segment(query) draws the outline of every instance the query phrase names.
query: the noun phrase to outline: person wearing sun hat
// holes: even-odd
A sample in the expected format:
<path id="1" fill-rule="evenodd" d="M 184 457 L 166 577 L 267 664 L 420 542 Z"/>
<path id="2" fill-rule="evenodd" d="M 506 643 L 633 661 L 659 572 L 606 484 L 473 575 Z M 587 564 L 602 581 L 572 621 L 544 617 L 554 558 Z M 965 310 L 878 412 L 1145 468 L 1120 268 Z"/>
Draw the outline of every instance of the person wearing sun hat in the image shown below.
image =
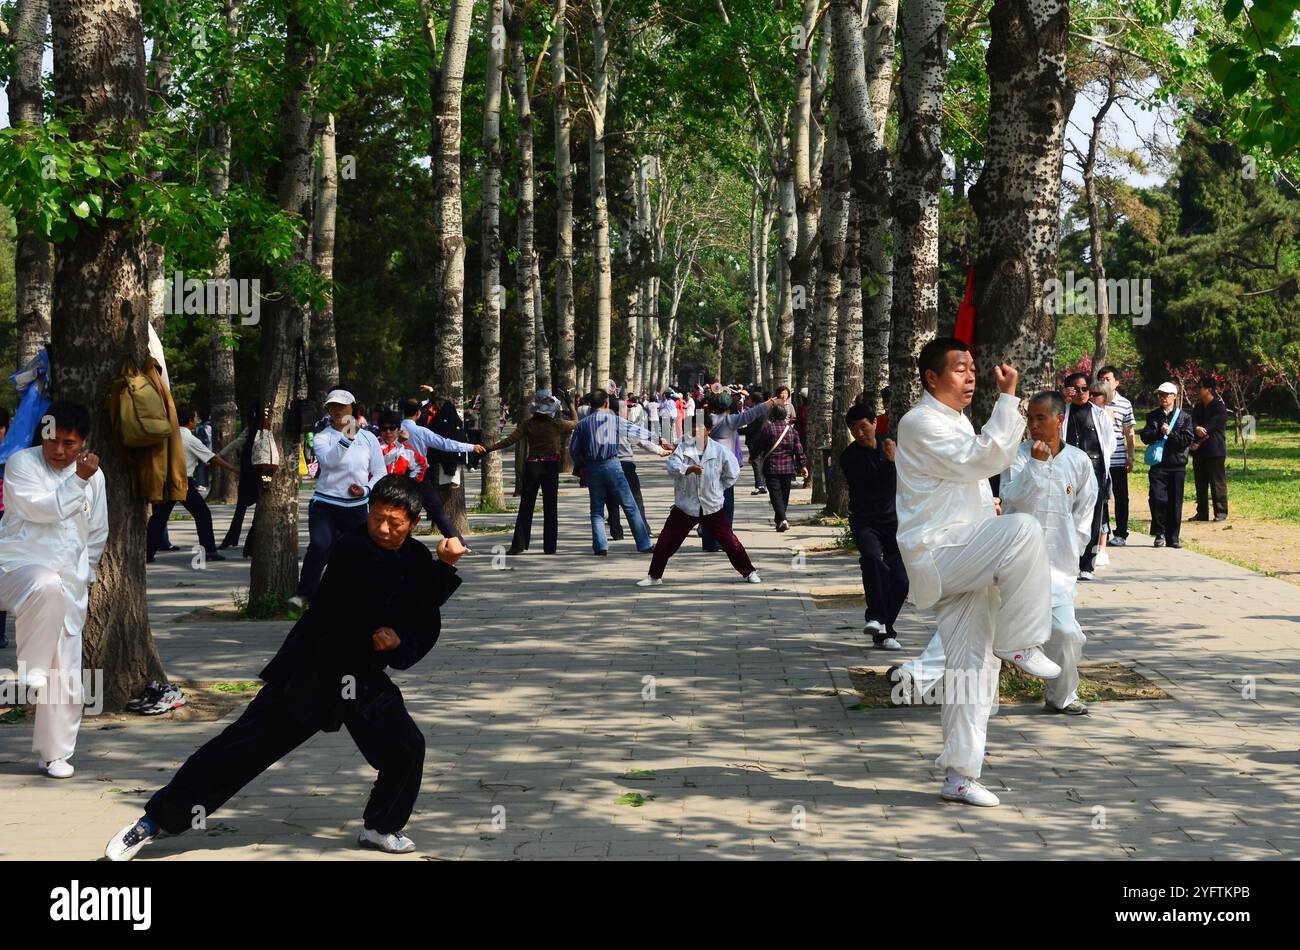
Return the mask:
<path id="1" fill-rule="evenodd" d="M 1154 547 L 1181 547 L 1179 540 L 1188 454 L 1195 437 L 1191 415 L 1180 407 L 1179 386 L 1167 380 L 1156 389 L 1160 406 L 1147 414 L 1145 427 L 1140 434 L 1143 443 L 1147 445 L 1146 460 L 1149 465 L 1149 502 L 1151 513 L 1151 531 Z"/>
<path id="2" fill-rule="evenodd" d="M 536 391 L 530 407 L 530 416 L 507 437 L 486 447 L 486 452 L 498 451 L 525 439 L 523 444 L 526 451 L 521 499 L 509 554 L 522 554 L 530 545 L 532 521 L 539 489 L 543 494 L 544 516 L 543 550 L 545 554 L 556 554 L 558 541 L 558 486 L 564 439 L 578 425 L 575 407 L 569 405 L 569 419 L 559 419 L 563 403 L 545 388 Z"/>
<path id="3" fill-rule="evenodd" d="M 303 563 L 298 589 L 290 602 L 301 607 L 315 595 L 328 559 L 339 537 L 366 524 L 369 491 L 387 472 L 382 449 L 376 436 L 367 429 L 360 428 L 354 416 L 355 400 L 351 392 L 335 388 L 327 394 L 324 405 L 331 422 L 314 438 L 313 447 L 319 466 L 316 488 L 308 507 L 309 545 Z"/>

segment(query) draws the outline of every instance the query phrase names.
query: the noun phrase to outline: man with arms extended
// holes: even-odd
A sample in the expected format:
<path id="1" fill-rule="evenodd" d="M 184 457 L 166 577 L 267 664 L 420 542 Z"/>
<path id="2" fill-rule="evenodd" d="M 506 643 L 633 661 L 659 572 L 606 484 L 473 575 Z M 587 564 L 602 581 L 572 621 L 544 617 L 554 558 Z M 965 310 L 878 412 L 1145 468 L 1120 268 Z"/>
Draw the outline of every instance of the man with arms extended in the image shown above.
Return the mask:
<path id="1" fill-rule="evenodd" d="M 952 338 L 937 338 L 924 346 L 918 360 L 924 391 L 918 403 L 899 421 L 896 456 L 898 539 L 915 605 L 937 611 L 939 636 L 946 656 L 942 719 L 945 749 L 936 764 L 946 769 L 943 799 L 994 807 L 1000 800 L 977 781 L 982 770 L 989 715 L 997 695 L 999 657 L 1044 680 L 1058 677 L 1062 670 L 1038 648 L 1050 634 L 1050 581 L 1042 529 L 1030 514 L 998 516 L 988 479 L 1007 468 L 1018 450 L 1024 426 L 1015 394 L 1018 372 L 1008 364 L 994 368 L 1000 394 L 992 414 L 978 436 L 962 411 L 972 400 L 976 378 L 974 360 L 965 343 Z"/>

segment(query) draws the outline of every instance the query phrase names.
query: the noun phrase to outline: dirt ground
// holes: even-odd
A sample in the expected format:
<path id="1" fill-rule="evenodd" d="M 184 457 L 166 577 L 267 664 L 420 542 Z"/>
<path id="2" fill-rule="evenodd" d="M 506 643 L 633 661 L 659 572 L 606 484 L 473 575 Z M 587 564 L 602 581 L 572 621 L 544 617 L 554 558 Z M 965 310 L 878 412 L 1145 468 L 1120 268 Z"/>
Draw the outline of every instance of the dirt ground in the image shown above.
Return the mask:
<path id="1" fill-rule="evenodd" d="M 1084 702 L 1170 699 L 1167 693 L 1137 672 L 1119 663 L 1081 664 L 1079 694 Z M 887 675 L 888 667 L 850 668 L 848 672 L 859 701 L 852 709 L 893 708 L 892 688 Z M 1043 681 L 1008 671 L 1004 666 L 1000 681 L 999 700 L 1000 704 L 1042 703 Z"/>
<path id="2" fill-rule="evenodd" d="M 82 729 L 117 729 L 133 727 L 147 727 L 152 723 L 164 721 L 216 721 L 250 701 L 262 684 L 257 681 L 177 681 L 173 684 L 182 689 L 186 699 L 186 705 L 158 716 L 144 716 L 132 713 L 105 713 L 84 716 Z M 30 705 L 17 707 L 0 706 L 0 730 L 7 725 L 30 723 L 35 708 Z"/>
<path id="3" fill-rule="evenodd" d="M 1300 525 L 1277 521 L 1255 521 L 1231 519 L 1225 522 L 1184 522 L 1180 536 L 1183 543 L 1202 553 L 1222 558 L 1238 565 L 1275 576 L 1292 584 L 1300 585 Z"/>

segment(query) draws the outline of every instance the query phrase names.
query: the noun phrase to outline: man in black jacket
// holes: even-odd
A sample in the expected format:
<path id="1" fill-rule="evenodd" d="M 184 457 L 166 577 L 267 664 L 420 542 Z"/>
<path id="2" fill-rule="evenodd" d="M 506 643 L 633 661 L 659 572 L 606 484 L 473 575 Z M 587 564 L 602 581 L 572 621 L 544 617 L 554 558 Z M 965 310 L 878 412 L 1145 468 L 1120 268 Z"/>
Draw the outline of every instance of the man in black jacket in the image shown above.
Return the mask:
<path id="1" fill-rule="evenodd" d="M 841 453 L 840 462 L 850 496 L 850 528 L 860 553 L 860 565 L 867 602 L 864 633 L 871 634 L 875 648 L 901 651 L 894 625 L 908 594 L 909 582 L 897 541 L 895 443 L 885 438 L 878 445 L 876 413 L 866 405 L 859 404 L 849 408 L 845 420 L 855 440 Z"/>
<path id="2" fill-rule="evenodd" d="M 1155 547 L 1180 547 L 1179 536 L 1181 524 L 1186 468 L 1189 449 L 1195 437 L 1190 415 L 1178 407 L 1178 387 L 1173 382 L 1163 382 L 1156 391 L 1161 406 L 1147 415 L 1141 438 L 1148 447 L 1162 441 L 1162 461 L 1149 469 L 1149 501 L 1151 512 L 1151 529 Z"/>
<path id="3" fill-rule="evenodd" d="M 144 816 L 115 835 L 104 851 L 109 860 L 129 860 L 161 831 L 173 834 L 205 826 L 207 818 L 254 778 L 320 731 L 333 732 L 345 726 L 370 765 L 380 773 L 369 797 L 358 844 L 391 853 L 407 853 L 416 847 L 402 832 L 419 793 L 424 757 L 424 736 L 405 708 L 401 694 L 384 671 L 386 667 L 406 670 L 422 659 L 439 639 L 441 607 L 461 583 L 453 566 L 465 550 L 457 538 L 442 539 L 435 557 L 425 545 L 410 536 L 424 502 L 415 482 L 403 475 L 384 475 L 371 491 L 367 526 L 345 536 L 331 552 L 320 591 L 261 675 L 266 684 L 236 722 L 200 748 L 147 804 Z"/>
<path id="4" fill-rule="evenodd" d="M 1191 448 L 1196 490 L 1196 514 L 1191 521 L 1209 521 L 1209 494 L 1213 493 L 1214 521 L 1226 521 L 1228 514 L 1227 484 L 1225 471 L 1226 455 L 1226 431 L 1228 412 L 1218 393 L 1214 377 L 1206 376 L 1200 379 L 1197 405 L 1193 408 L 1191 416 L 1195 439 Z"/>

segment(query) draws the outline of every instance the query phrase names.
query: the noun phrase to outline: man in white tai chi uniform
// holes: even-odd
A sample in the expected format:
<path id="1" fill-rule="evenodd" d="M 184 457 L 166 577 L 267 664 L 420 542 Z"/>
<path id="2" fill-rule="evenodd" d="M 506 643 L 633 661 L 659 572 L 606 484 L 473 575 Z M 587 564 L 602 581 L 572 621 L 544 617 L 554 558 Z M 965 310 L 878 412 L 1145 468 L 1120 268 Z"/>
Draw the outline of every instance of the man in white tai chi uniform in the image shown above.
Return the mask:
<path id="1" fill-rule="evenodd" d="M 999 490 L 1004 513 L 1029 513 L 1042 525 L 1050 564 L 1051 588 L 1051 634 L 1043 651 L 1062 668 L 1061 676 L 1045 684 L 1045 711 L 1073 715 L 1085 715 L 1089 709 L 1078 699 L 1079 665 L 1086 637 L 1075 616 L 1074 604 L 1078 581 L 1078 559 L 1089 545 L 1099 487 L 1093 463 L 1087 452 L 1063 442 L 1060 432 L 1068 409 L 1063 397 L 1052 390 L 1037 393 L 1028 403 L 1028 427 L 1030 442 L 1023 442 L 1010 468 L 1000 477 Z"/>
<path id="2" fill-rule="evenodd" d="M 83 713 L 82 668 L 82 632 L 87 614 L 88 592 L 108 536 L 105 484 L 97 456 L 84 450 L 90 426 L 89 410 L 75 403 L 55 402 L 43 417 L 42 444 L 18 451 L 8 460 L 4 483 L 5 517 L 0 523 L 0 608 L 14 612 L 20 674 L 36 705 L 33 745 L 40 769 L 53 778 L 69 778 L 75 771 L 70 763 Z"/>
<path id="3" fill-rule="evenodd" d="M 1024 428 L 1015 391 L 1018 372 L 1006 364 L 994 369 L 1000 393 L 992 415 L 978 436 L 962 411 L 974 397 L 975 364 L 966 344 L 953 338 L 938 338 L 924 346 L 918 361 L 925 391 L 916 406 L 900 420 L 896 453 L 898 541 L 911 586 L 910 597 L 919 608 L 934 607 L 938 616 L 938 634 L 946 655 L 943 712 L 944 751 L 936 763 L 947 770 L 941 797 L 975 805 L 996 806 L 999 798 L 980 784 L 989 715 L 996 699 L 999 657 L 1044 680 L 1056 678 L 1062 670 L 1039 649 L 1050 633 L 1050 580 L 1042 529 L 1030 514 L 998 516 L 987 479 L 1008 467 L 1017 452 Z"/>

